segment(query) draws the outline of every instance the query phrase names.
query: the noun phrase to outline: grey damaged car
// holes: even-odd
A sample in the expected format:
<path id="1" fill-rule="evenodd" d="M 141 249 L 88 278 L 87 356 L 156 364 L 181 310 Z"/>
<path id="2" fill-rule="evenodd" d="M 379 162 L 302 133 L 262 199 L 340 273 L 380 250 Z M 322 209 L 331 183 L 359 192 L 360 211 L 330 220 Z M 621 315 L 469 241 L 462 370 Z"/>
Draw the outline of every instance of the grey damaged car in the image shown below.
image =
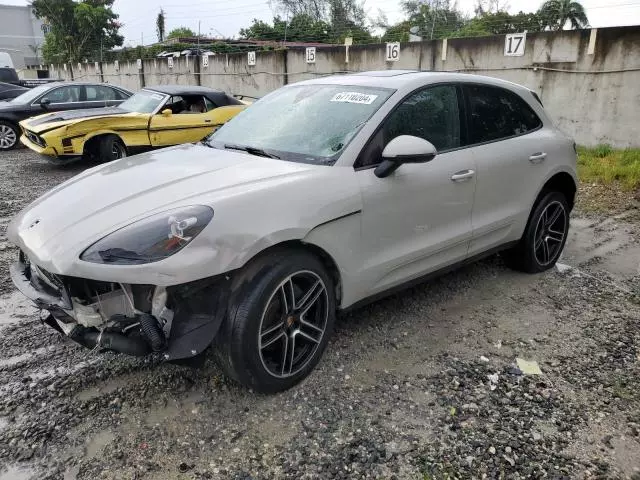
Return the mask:
<path id="1" fill-rule="evenodd" d="M 500 250 L 511 267 L 534 273 L 549 269 L 559 257 L 566 240 L 576 189 L 575 144 L 554 127 L 536 96 L 526 88 L 503 81 L 471 75 L 386 71 L 318 79 L 287 86 L 262 98 L 200 144 L 178 146 L 120 160 L 92 168 L 62 184 L 27 206 L 9 225 L 8 236 L 21 252 L 10 273 L 17 287 L 43 310 L 43 321 L 84 346 L 144 356 L 156 351 L 170 362 L 199 356 L 211 347 L 226 374 L 256 391 L 273 392 L 294 386 L 316 366 L 328 342 L 337 313 L 461 264 Z"/>

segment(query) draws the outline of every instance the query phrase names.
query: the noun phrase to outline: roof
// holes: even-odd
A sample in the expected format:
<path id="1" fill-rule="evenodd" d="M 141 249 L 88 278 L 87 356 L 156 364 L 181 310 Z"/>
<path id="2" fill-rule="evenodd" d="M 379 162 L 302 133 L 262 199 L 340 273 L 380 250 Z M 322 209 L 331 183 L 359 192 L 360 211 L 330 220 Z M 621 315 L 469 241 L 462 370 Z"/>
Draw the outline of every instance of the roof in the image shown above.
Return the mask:
<path id="1" fill-rule="evenodd" d="M 162 93 L 168 95 L 201 95 L 207 97 L 217 105 L 219 106 L 230 105 L 242 105 L 243 103 L 239 100 L 227 94 L 223 91 L 201 86 L 177 85 L 159 85 L 155 86 L 146 87 L 143 89 Z"/>
<path id="2" fill-rule="evenodd" d="M 362 86 L 385 88 L 400 90 L 417 88 L 425 84 L 445 82 L 478 83 L 497 86 L 516 91 L 529 90 L 523 86 L 507 81 L 485 76 L 466 73 L 399 70 L 385 70 L 364 72 L 342 75 L 327 76 L 302 82 L 300 84 L 328 84 Z"/>
<path id="3" fill-rule="evenodd" d="M 166 94 L 171 95 L 180 95 L 184 94 L 189 95 L 203 95 L 216 94 L 224 93 L 219 90 L 214 89 L 207 87 L 200 86 L 180 85 L 158 85 L 156 86 L 149 86 L 144 88 L 147 90 L 152 90 L 157 92 Z"/>
<path id="4" fill-rule="evenodd" d="M 47 86 L 54 87 L 68 85 L 103 85 L 113 87 L 126 91 L 131 91 L 126 88 L 119 85 L 104 82 L 76 81 L 56 81 L 54 82 L 47 82 L 36 85 L 39 86 Z M 26 79 L 26 81 L 33 80 L 31 79 Z M 35 80 L 40 80 L 38 79 L 32 79 Z"/>

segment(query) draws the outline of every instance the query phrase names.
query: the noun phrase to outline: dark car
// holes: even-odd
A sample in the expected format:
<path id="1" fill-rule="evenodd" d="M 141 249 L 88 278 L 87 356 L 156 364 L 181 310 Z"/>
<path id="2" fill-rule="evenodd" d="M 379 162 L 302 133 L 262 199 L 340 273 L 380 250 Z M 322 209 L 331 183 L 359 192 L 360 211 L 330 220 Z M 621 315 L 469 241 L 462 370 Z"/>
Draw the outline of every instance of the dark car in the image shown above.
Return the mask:
<path id="1" fill-rule="evenodd" d="M 120 87 L 108 84 L 77 82 L 57 82 L 38 86 L 28 90 L 9 101 L 0 102 L 0 151 L 9 150 L 17 146 L 20 135 L 19 122 L 30 117 L 54 111 L 84 109 L 102 107 L 117 106 L 132 95 L 132 92 Z"/>
<path id="2" fill-rule="evenodd" d="M 22 94 L 29 90 L 28 88 L 22 86 L 16 85 L 10 83 L 0 82 L 0 101 L 5 100 L 10 100 Z"/>
<path id="3" fill-rule="evenodd" d="M 23 79 L 19 78 L 17 71 L 11 67 L 0 67 L 0 82 L 7 83 L 22 87 L 28 88 L 32 88 L 39 85 L 62 81 L 59 79 L 44 78 L 30 79 Z"/>

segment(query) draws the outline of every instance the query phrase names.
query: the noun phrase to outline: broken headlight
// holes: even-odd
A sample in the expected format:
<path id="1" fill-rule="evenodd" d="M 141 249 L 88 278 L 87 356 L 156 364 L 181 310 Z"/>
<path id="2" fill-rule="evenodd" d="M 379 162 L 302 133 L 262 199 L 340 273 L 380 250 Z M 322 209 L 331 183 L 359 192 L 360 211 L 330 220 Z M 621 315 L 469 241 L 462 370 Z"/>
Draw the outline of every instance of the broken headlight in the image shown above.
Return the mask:
<path id="1" fill-rule="evenodd" d="M 206 226 L 212 219 L 214 212 L 209 206 L 189 206 L 156 214 L 121 228 L 108 235 L 87 248 L 80 256 L 81 260 L 95 263 L 125 265 L 145 264 L 162 260 L 178 252 L 192 241 Z"/>

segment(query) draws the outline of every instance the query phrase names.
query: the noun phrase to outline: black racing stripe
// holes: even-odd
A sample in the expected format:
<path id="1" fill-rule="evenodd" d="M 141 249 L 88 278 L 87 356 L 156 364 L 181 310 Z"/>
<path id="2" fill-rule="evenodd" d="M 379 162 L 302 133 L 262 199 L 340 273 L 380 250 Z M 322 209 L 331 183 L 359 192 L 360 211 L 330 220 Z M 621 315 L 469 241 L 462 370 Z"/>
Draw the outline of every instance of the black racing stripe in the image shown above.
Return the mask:
<path id="1" fill-rule="evenodd" d="M 38 135 L 41 135 L 57 129 L 60 128 L 68 126 L 66 125 L 61 125 L 59 126 L 54 127 L 47 129 L 45 129 L 39 132 L 35 132 L 34 130 L 30 130 L 30 129 L 28 126 L 27 129 Z"/>
<path id="2" fill-rule="evenodd" d="M 117 128 L 111 128 L 111 130 L 119 132 L 123 132 L 140 131 L 147 131 L 147 127 L 121 127 Z"/>
<path id="3" fill-rule="evenodd" d="M 123 127 L 119 128 L 115 128 L 109 129 L 116 132 L 122 132 L 141 131 L 145 131 L 148 130 L 144 127 L 141 128 L 137 127 L 132 127 L 130 128 L 126 127 Z M 87 135 L 92 132 L 87 132 L 89 133 L 80 134 L 68 137 L 63 138 L 74 139 L 86 136 Z"/>
<path id="4" fill-rule="evenodd" d="M 332 219 L 317 225 L 314 229 L 325 225 L 354 215 L 361 214 L 362 210 L 360 209 L 355 211 L 354 211 Z"/>
<path id="5" fill-rule="evenodd" d="M 101 107 L 99 108 L 83 108 L 57 112 L 53 112 L 47 116 L 30 122 L 30 126 L 37 126 L 48 123 L 81 119 L 86 118 L 93 118 L 101 116 L 108 116 L 119 115 L 129 113 L 125 110 L 120 109 L 116 107 Z"/>
<path id="6" fill-rule="evenodd" d="M 177 130 L 203 128 L 214 127 L 218 127 L 222 125 L 223 124 L 204 124 L 206 125 L 190 126 L 172 126 L 162 127 L 150 128 L 150 131 L 156 131 Z"/>

